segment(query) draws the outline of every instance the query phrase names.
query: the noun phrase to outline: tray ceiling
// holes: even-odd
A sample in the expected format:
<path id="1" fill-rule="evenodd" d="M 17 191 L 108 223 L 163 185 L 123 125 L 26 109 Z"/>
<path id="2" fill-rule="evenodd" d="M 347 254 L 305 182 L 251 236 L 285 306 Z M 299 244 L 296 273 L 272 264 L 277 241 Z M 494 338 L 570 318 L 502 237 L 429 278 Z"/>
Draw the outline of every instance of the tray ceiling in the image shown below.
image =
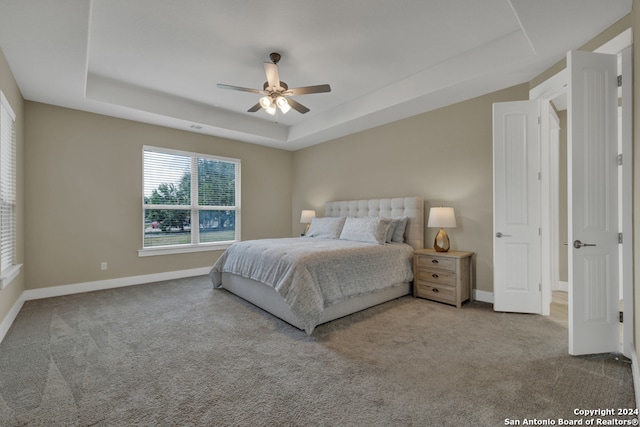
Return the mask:
<path id="1" fill-rule="evenodd" d="M 531 80 L 531 79 L 631 11 L 632 0 L 472 0 L 422 1 L 354 0 L 315 2 L 288 0 L 205 1 L 137 0 L 0 0 L 0 44 L 25 99 L 86 111 L 281 148 L 295 150 Z M 258 101 L 258 94 L 217 89 L 217 83 L 261 89 L 265 78 L 263 64 L 273 51 L 281 53 L 280 77 L 292 87 L 330 83 L 331 93 L 307 95 L 294 98 L 311 109 L 305 116 L 294 111 L 274 117 L 262 112 L 245 112 Z"/>

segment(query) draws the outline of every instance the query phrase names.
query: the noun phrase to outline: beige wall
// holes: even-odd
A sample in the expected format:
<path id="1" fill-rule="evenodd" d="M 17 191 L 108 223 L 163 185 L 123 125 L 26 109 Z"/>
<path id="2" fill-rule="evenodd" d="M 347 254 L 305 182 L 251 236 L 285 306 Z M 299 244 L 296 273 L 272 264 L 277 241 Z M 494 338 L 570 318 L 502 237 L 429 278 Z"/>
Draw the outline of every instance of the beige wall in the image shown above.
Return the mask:
<path id="1" fill-rule="evenodd" d="M 476 253 L 476 289 L 492 293 L 493 274 L 492 235 L 493 226 L 492 153 L 492 104 L 496 102 L 528 99 L 528 85 L 524 84 L 348 136 L 295 152 L 293 161 L 294 173 L 292 204 L 293 229 L 297 232 L 302 228 L 297 222 L 302 209 L 315 209 L 320 217 L 324 214 L 323 205 L 325 201 L 413 196 L 423 196 L 427 214 L 430 207 L 443 205 L 455 207 L 458 228 L 448 230 L 452 249 L 472 251 Z M 431 248 L 437 229 L 427 229 L 425 233 L 425 245 Z"/>
<path id="2" fill-rule="evenodd" d="M 1 50 L 0 51 L 0 89 L 5 95 L 16 115 L 16 124 L 17 150 L 16 155 L 17 177 L 17 263 L 24 263 L 24 223 L 23 219 L 24 205 L 24 186 L 22 185 L 24 176 L 23 159 L 24 135 L 24 124 L 23 99 L 12 73 Z M 25 275 L 23 269 L 20 275 L 10 283 L 8 287 L 0 291 L 0 324 L 4 319 L 19 298 L 24 289 L 24 279 Z"/>
<path id="3" fill-rule="evenodd" d="M 144 124 L 27 101 L 25 107 L 27 145 L 25 149 L 26 175 L 26 288 L 31 289 L 211 266 L 221 251 L 147 257 L 137 257 L 142 243 L 142 146 L 149 145 L 241 159 L 242 211 L 242 239 L 289 236 L 291 230 L 292 152 Z M 105 260 L 109 269 L 101 272 L 99 264 Z"/>

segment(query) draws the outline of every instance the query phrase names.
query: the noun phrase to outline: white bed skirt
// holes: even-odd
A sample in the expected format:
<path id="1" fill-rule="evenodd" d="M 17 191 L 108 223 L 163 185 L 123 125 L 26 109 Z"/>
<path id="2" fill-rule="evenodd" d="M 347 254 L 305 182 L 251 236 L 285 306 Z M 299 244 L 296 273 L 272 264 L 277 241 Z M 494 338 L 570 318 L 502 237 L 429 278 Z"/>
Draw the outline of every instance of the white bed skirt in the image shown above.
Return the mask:
<path id="1" fill-rule="evenodd" d="M 299 329 L 304 330 L 302 323 L 292 311 L 283 298 L 271 287 L 260 282 L 232 274 L 222 272 L 222 287 L 292 325 Z M 411 283 L 402 283 L 383 290 L 348 299 L 325 308 L 319 324 L 325 323 L 350 314 L 400 297 L 411 293 Z"/>

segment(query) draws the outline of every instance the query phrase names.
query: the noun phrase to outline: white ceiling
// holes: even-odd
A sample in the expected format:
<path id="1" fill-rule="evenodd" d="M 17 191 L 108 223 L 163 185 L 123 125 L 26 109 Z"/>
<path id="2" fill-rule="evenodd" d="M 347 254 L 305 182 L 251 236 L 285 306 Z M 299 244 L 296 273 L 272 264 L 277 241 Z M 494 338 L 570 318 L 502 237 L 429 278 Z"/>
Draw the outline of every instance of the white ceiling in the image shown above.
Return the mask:
<path id="1" fill-rule="evenodd" d="M 632 0 L 322 0 L 226 0 L 0 0 L 0 44 L 25 99 L 290 150 L 295 150 L 437 108 L 530 80 L 553 64 L 631 11 Z M 261 89 L 265 78 L 263 64 L 274 50 L 282 54 L 279 69 L 281 79 L 293 87 L 329 83 L 333 92 L 300 96 L 295 99 L 312 110 L 303 116 L 294 110 L 275 119 L 263 112 L 245 112 L 258 101 L 258 94 L 217 89 L 217 83 Z"/>

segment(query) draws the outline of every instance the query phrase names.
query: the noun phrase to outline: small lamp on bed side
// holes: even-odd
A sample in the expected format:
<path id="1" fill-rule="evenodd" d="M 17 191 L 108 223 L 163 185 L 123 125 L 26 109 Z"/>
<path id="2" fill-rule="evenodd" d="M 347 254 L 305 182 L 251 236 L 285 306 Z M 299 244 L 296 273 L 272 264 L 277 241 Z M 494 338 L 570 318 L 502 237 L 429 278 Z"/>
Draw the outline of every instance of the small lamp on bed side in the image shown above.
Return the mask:
<path id="1" fill-rule="evenodd" d="M 300 219 L 300 223 L 306 224 L 306 226 L 303 234 L 301 235 L 306 235 L 310 226 L 312 219 L 316 216 L 316 212 L 313 210 L 302 210 Z"/>
<path id="2" fill-rule="evenodd" d="M 436 236 L 434 243 L 434 249 L 439 252 L 447 252 L 450 248 L 450 244 L 449 239 L 444 228 L 456 228 L 456 222 L 454 210 L 452 207 L 432 207 L 430 209 L 427 227 L 439 227 L 440 229 Z"/>

